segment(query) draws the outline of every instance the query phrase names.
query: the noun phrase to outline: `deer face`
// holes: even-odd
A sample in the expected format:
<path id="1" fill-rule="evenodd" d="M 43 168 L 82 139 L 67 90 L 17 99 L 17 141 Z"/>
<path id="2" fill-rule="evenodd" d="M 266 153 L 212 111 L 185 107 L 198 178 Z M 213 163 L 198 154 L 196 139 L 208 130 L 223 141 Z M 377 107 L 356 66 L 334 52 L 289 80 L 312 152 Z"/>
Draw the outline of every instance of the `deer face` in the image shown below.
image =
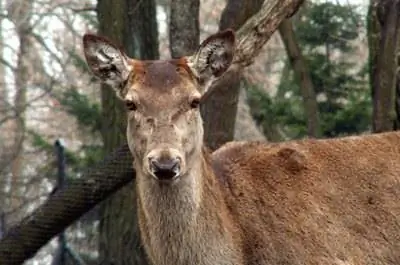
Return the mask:
<path id="1" fill-rule="evenodd" d="M 134 158 L 136 170 L 140 171 L 144 176 L 149 177 L 158 181 L 169 182 L 176 180 L 185 175 L 200 157 L 203 140 L 203 126 L 199 106 L 212 81 L 223 74 L 231 64 L 235 38 L 233 32 L 229 30 L 212 35 L 201 44 L 198 50 L 194 55 L 172 60 L 146 61 L 141 61 L 129 58 L 122 50 L 104 38 L 94 35 L 86 34 L 83 39 L 85 56 L 88 64 L 94 75 L 100 78 L 102 82 L 109 84 L 116 92 L 118 97 L 125 102 L 128 114 L 127 138 L 129 146 Z"/>

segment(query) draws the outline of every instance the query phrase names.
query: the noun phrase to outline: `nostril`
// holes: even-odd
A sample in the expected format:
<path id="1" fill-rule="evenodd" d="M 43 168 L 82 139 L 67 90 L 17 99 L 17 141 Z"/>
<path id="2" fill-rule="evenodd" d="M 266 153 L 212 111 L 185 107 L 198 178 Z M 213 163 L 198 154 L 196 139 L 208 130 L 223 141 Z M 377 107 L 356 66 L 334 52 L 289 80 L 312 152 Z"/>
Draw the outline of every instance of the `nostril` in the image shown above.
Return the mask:
<path id="1" fill-rule="evenodd" d="M 150 168 L 153 174 L 159 179 L 171 179 L 179 175 L 180 171 L 180 160 L 176 158 L 172 158 L 174 159 L 150 159 Z"/>
<path id="2" fill-rule="evenodd" d="M 151 164 L 156 168 L 160 170 L 171 170 L 177 166 L 179 162 L 178 159 L 169 159 L 157 160 L 153 159 L 152 161 L 151 159 Z"/>

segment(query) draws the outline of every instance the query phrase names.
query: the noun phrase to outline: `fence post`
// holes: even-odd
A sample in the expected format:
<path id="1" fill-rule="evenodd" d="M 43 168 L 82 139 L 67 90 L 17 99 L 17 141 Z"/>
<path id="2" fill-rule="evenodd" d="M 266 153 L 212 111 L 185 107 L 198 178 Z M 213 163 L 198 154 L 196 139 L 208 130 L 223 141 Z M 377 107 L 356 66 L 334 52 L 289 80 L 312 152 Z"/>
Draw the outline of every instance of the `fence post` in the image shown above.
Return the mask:
<path id="1" fill-rule="evenodd" d="M 65 170 L 66 166 L 65 159 L 65 149 L 63 144 L 61 140 L 57 139 L 55 142 L 55 146 L 57 159 L 57 189 L 61 191 L 64 187 L 66 180 L 66 174 Z M 56 252 L 59 254 L 59 257 L 56 257 L 58 265 L 66 265 L 66 259 L 67 245 L 66 241 L 65 232 L 63 231 L 58 235 L 59 251 Z"/>

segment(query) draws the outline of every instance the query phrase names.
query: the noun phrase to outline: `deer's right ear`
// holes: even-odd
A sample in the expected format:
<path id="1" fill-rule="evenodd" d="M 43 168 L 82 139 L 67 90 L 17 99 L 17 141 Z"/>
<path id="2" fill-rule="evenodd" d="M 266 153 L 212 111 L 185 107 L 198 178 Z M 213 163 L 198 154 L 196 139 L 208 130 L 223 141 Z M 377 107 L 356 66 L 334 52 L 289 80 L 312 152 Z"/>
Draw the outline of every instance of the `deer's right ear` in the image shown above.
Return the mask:
<path id="1" fill-rule="evenodd" d="M 186 57 L 188 66 L 199 80 L 201 84 L 200 92 L 205 93 L 213 80 L 221 76 L 231 65 L 233 59 L 235 44 L 235 33 L 229 29 L 209 36 L 206 40 L 204 40 L 194 55 Z"/>
<path id="2" fill-rule="evenodd" d="M 83 38 L 84 53 L 88 66 L 96 77 L 100 78 L 101 81 L 113 87 L 116 91 L 118 96 L 122 98 L 121 94 L 131 71 L 132 71 L 132 67 L 129 63 L 129 58 L 124 52 L 105 38 L 91 34 L 85 34 Z"/>

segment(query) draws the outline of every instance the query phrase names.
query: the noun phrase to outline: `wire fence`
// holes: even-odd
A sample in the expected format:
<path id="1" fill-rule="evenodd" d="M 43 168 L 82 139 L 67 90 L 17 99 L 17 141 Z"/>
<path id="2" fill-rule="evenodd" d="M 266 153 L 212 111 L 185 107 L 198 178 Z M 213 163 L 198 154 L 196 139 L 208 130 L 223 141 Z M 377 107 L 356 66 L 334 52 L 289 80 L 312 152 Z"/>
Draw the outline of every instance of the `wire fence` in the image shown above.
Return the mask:
<path id="1" fill-rule="evenodd" d="M 56 236 L 57 247 L 53 253 L 52 265 L 86 264 L 82 257 L 69 241 L 66 233 L 66 229 L 91 210 L 102 201 L 130 182 L 136 177 L 132 165 L 132 158 L 128 146 L 124 145 L 111 154 L 96 166 L 88 170 L 79 177 L 71 179 L 66 177 L 66 169 L 65 148 L 59 139 L 55 143 L 55 149 L 57 165 L 57 184 L 55 189 L 51 192 L 46 201 L 18 223 L 11 227 L 5 227 L 4 214 L 0 214 L 0 265 L 18 265 L 33 257 L 39 250 Z"/>

